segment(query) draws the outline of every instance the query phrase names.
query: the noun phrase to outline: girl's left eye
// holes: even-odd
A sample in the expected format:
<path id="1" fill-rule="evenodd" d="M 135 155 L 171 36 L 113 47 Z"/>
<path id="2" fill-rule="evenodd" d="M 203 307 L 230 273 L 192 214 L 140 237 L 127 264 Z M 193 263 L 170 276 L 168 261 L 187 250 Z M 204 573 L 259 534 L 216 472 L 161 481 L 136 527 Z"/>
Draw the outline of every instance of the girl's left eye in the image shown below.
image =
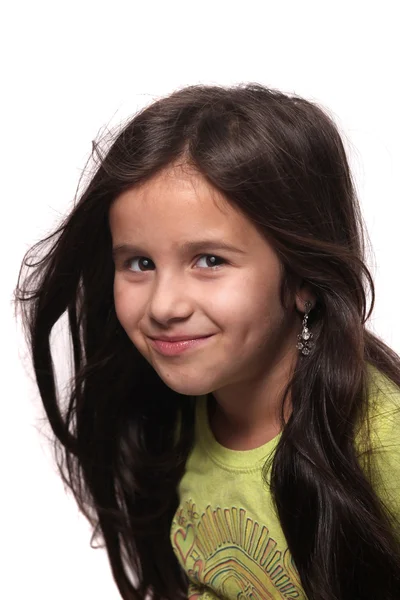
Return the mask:
<path id="1" fill-rule="evenodd" d="M 211 264 L 211 267 L 209 268 L 215 268 L 219 266 L 218 261 L 224 264 L 226 261 L 222 258 L 218 256 L 206 254 L 201 257 L 200 258 L 198 262 L 204 258 L 207 260 L 210 260 Z"/>

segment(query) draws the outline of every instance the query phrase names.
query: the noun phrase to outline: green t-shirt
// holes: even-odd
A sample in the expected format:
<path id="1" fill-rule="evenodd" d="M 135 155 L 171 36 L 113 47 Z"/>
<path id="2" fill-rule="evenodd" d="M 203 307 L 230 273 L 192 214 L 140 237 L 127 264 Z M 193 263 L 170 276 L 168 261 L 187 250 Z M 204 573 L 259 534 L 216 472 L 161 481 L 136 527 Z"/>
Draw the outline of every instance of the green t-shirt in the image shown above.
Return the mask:
<path id="1" fill-rule="evenodd" d="M 262 466 L 275 450 L 281 434 L 262 446 L 248 451 L 237 451 L 225 448 L 216 441 L 209 425 L 207 409 L 207 396 L 199 396 L 196 401 L 195 443 L 179 486 L 180 503 L 172 522 L 171 541 L 175 554 L 190 580 L 188 595 L 189 600 L 241 599 L 248 598 L 255 600 L 280 599 L 307 600 L 272 503 L 271 495 L 262 478 Z M 377 450 L 377 473 L 376 488 L 400 518 L 400 389 L 371 366 L 374 384 L 370 392 L 372 409 L 371 426 L 374 446 Z"/>

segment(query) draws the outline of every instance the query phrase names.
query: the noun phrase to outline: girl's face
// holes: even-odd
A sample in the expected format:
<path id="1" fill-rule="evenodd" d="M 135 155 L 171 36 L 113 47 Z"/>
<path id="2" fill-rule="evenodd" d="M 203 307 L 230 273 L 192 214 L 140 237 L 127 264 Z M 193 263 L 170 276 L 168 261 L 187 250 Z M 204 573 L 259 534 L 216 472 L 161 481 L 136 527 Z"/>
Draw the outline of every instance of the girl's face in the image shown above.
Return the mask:
<path id="1" fill-rule="evenodd" d="M 265 384 L 271 371 L 297 356 L 296 337 L 301 328 L 301 319 L 294 309 L 285 312 L 279 301 L 281 270 L 277 255 L 252 223 L 197 174 L 176 167 L 165 171 L 144 184 L 123 193 L 116 199 L 110 210 L 110 225 L 113 243 L 115 264 L 114 294 L 117 317 L 132 342 L 170 388 L 185 395 L 205 394 L 233 385 L 242 387 Z M 165 354 L 153 340 L 162 337 L 200 338 L 204 336 L 209 337 L 177 354 Z"/>

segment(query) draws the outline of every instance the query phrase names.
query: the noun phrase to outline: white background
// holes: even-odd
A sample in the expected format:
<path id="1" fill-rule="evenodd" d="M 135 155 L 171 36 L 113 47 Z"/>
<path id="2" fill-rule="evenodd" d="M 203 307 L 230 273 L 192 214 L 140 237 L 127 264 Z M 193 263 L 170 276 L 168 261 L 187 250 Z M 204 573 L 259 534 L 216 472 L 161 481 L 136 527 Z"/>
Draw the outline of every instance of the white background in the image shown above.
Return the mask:
<path id="1" fill-rule="evenodd" d="M 114 125 L 154 98 L 188 84 L 256 81 L 316 100 L 330 109 L 345 136 L 373 249 L 369 264 L 375 277 L 377 300 L 369 326 L 400 353 L 400 322 L 398 318 L 400 209 L 399 174 L 400 151 L 398 7 L 396 0 L 375 2 L 343 0 L 331 1 L 231 2 L 136 2 L 75 0 L 64 2 L 10 2 L 2 12 L 1 37 L 1 245 L 2 267 L 1 290 L 1 418 L 0 597 L 8 600 L 34 598 L 45 600 L 116 600 L 120 597 L 112 580 L 105 552 L 89 548 L 90 530 L 56 475 L 41 422 L 38 398 L 26 360 L 21 334 L 14 323 L 11 300 L 20 263 L 27 248 L 50 230 L 71 203 L 93 140 L 105 126 Z"/>

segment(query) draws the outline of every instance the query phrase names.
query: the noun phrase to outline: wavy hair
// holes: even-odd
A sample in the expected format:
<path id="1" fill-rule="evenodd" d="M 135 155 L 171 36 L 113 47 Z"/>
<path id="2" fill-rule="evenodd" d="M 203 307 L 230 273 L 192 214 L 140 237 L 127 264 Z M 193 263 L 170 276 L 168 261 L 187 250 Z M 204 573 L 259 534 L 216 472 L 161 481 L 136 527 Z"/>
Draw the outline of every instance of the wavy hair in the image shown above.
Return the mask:
<path id="1" fill-rule="evenodd" d="M 39 391 L 53 433 L 60 473 L 95 530 L 92 535 L 105 544 L 115 581 L 124 600 L 150 597 L 156 600 L 186 598 L 188 582 L 175 557 L 169 539 L 171 521 L 178 504 L 177 487 L 194 439 L 194 399 L 169 389 L 128 338 L 116 316 L 113 299 L 114 270 L 108 215 L 111 204 L 120 194 L 180 160 L 191 166 L 264 232 L 284 267 L 281 294 L 282 305 L 299 278 L 308 284 L 318 300 L 308 319 L 317 343 L 308 357 L 299 358 L 289 385 L 293 410 L 286 422 L 271 467 L 271 488 L 281 525 L 307 597 L 313 600 L 393 600 L 400 597 L 399 543 L 387 509 L 373 488 L 368 469 L 361 468 L 355 447 L 357 422 L 368 422 L 368 362 L 400 386 L 400 357 L 365 326 L 375 303 L 374 283 L 365 262 L 365 230 L 341 135 L 330 114 L 314 102 L 254 83 L 229 87 L 198 85 L 186 87 L 153 102 L 117 129 L 106 150 L 99 141 L 92 144 L 96 167 L 71 211 L 54 233 L 34 246 L 24 258 L 16 290 L 17 304 L 22 310 Z M 50 338 L 53 327 L 62 316 L 67 316 L 73 359 L 73 376 L 67 401 L 63 403 L 56 381 Z M 367 292 L 371 292 L 371 306 L 367 315 Z"/>

